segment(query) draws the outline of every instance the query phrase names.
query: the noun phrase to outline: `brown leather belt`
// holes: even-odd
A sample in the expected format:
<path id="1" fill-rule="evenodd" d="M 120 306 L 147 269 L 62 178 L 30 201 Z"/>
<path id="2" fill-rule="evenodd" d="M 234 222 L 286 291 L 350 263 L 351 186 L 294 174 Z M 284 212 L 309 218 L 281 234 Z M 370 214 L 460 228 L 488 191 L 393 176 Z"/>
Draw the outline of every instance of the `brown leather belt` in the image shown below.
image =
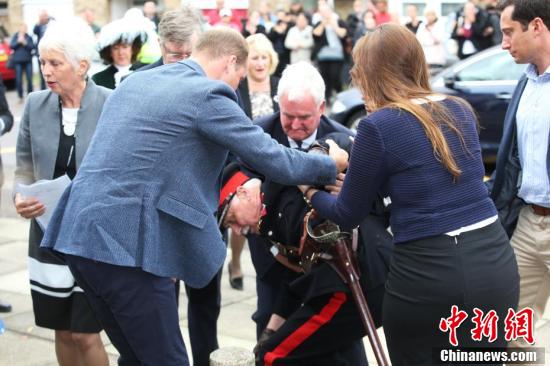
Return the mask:
<path id="1" fill-rule="evenodd" d="M 545 207 L 536 205 L 534 204 L 529 205 L 532 207 L 533 211 L 536 215 L 545 216 L 549 216 L 550 214 L 550 208 Z"/>

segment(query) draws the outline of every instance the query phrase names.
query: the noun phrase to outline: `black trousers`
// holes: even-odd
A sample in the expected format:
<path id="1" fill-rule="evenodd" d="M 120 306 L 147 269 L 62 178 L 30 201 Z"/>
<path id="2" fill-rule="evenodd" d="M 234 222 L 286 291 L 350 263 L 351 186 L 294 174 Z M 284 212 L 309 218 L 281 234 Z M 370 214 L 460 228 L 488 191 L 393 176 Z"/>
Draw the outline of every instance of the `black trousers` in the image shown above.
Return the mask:
<path id="1" fill-rule="evenodd" d="M 364 366 L 368 364 L 362 341 L 365 332 L 358 318 L 355 304 L 349 294 L 344 292 L 336 292 L 331 294 L 320 296 L 306 303 L 290 316 L 282 326 L 263 345 L 260 350 L 261 365 L 268 366 L 284 365 L 349 366 Z"/>
<path id="2" fill-rule="evenodd" d="M 271 315 L 273 314 L 274 306 L 281 288 L 281 282 L 273 284 L 261 278 L 257 274 L 256 278 L 257 308 L 252 316 L 252 320 L 256 323 L 256 338 L 258 339 L 260 335 L 267 325 Z"/>
<path id="3" fill-rule="evenodd" d="M 217 337 L 217 321 L 220 313 L 221 305 L 221 284 L 222 270 L 203 288 L 195 288 L 185 285 L 185 289 L 188 300 L 188 305 L 187 310 L 189 335 L 194 366 L 209 366 L 210 353 L 219 348 Z M 179 294 L 179 281 L 177 281 L 177 288 L 176 293 Z"/>
<path id="4" fill-rule="evenodd" d="M 505 347 L 504 330 L 504 322 L 509 308 L 516 309 L 519 295 L 519 278 L 515 256 L 499 220 L 489 226 L 462 234 L 456 237 L 442 235 L 395 245 L 383 306 L 383 326 L 392 365 L 432 365 L 432 351 L 438 347 L 450 349 L 449 333 L 439 331 L 440 320 L 451 317 L 451 307 L 455 305 L 467 313 L 468 317 L 457 330 L 459 347 Z M 470 332 L 475 325 L 471 320 L 475 315 L 473 310 L 476 306 L 486 314 L 491 310 L 495 310 L 499 318 L 497 340 L 490 344 L 486 337 L 481 341 L 473 341 Z"/>
<path id="5" fill-rule="evenodd" d="M 358 366 L 364 366 L 368 364 L 362 340 L 366 333 L 358 314 L 356 305 L 348 292 L 335 292 L 311 299 L 305 303 L 287 319 L 285 323 L 263 345 L 260 351 L 261 364 L 267 366 L 275 365 Z M 381 302 L 384 292 L 384 286 L 369 291 L 367 298 L 368 304 Z"/>
<path id="6" fill-rule="evenodd" d="M 253 320 L 256 324 L 256 333 L 257 339 L 266 327 L 271 316 L 275 311 L 280 301 L 289 301 L 288 297 L 284 297 L 280 299 L 281 295 L 287 291 L 288 284 L 295 280 L 299 275 L 277 262 L 271 265 L 271 268 L 262 276 L 256 275 L 257 308 L 252 317 Z M 296 304 L 296 300 L 291 303 L 286 304 L 290 307 L 297 307 L 302 303 Z M 285 314 L 277 314 L 286 318 Z M 263 243 L 258 243 L 258 245 L 263 245 Z"/>
<path id="7" fill-rule="evenodd" d="M 120 354 L 118 365 L 123 366 L 133 366 L 137 365 L 150 366 L 162 365 L 167 366 L 188 366 L 189 362 L 180 329 L 173 282 L 170 278 L 159 277 L 138 268 L 113 265 L 76 256 L 66 255 L 65 258 L 78 284 L 84 291 L 92 308 L 111 341 Z"/>
<path id="8" fill-rule="evenodd" d="M 325 96 L 327 103 L 328 103 L 333 91 L 339 92 L 342 91 L 342 71 L 344 60 L 338 61 L 318 61 L 319 71 L 325 82 L 326 86 L 325 92 Z"/>

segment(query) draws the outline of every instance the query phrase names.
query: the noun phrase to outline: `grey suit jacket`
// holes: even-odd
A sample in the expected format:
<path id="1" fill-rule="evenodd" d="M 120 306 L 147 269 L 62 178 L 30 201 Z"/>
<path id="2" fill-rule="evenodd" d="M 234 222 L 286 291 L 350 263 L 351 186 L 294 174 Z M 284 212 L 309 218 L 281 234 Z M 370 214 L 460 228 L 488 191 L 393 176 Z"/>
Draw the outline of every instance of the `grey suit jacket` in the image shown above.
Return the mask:
<path id="1" fill-rule="evenodd" d="M 137 73 L 121 84 L 107 101 L 89 150 L 71 186 L 64 194 L 45 235 L 42 246 L 53 247 L 59 251 L 115 265 L 137 267 L 159 276 L 180 278 L 193 287 L 204 287 L 222 267 L 226 251 L 215 217 L 220 189 L 220 175 L 230 150 L 270 179 L 285 184 L 311 183 L 328 184 L 334 182 L 336 172 L 333 160 L 325 156 L 310 155 L 282 147 L 259 127 L 254 125 L 238 106 L 235 92 L 225 83 L 207 78 L 201 67 L 191 59 L 181 62 Z"/>
<path id="2" fill-rule="evenodd" d="M 41 179 L 53 179 L 60 135 L 60 119 L 59 96 L 49 90 L 30 93 L 25 105 L 17 141 L 15 183 L 22 183 L 29 184 Z M 75 133 L 75 151 L 77 170 L 80 165 L 94 133 L 104 102 L 111 93 L 109 89 L 96 85 L 92 80 L 88 80 L 80 106 Z"/>
<path id="3" fill-rule="evenodd" d="M 27 99 L 21 121 L 16 150 L 16 157 L 15 184 L 20 183 L 29 184 L 42 179 L 53 179 L 60 136 L 60 117 L 59 96 L 49 90 L 44 90 L 31 93 Z M 94 133 L 104 102 L 110 94 L 110 90 L 96 85 L 92 80 L 88 80 L 81 102 L 75 133 L 75 146 L 76 166 L 78 170 Z"/>

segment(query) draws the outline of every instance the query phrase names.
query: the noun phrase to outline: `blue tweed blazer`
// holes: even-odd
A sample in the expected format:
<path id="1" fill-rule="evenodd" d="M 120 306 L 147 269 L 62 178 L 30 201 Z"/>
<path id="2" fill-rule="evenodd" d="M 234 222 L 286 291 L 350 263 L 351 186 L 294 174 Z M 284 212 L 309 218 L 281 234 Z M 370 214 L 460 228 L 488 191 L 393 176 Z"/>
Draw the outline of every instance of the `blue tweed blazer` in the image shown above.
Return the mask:
<path id="1" fill-rule="evenodd" d="M 222 266 L 226 251 L 215 217 L 220 189 L 220 176 L 229 151 L 240 157 L 255 169 L 271 180 L 288 185 L 301 183 L 332 184 L 337 170 L 329 157 L 303 153 L 284 147 L 251 122 L 238 105 L 235 92 L 225 83 L 207 78 L 201 67 L 192 59 L 137 73 L 120 85 L 106 102 L 94 136 L 85 158 L 72 184 L 63 195 L 41 244 L 61 252 L 116 265 L 138 267 L 155 275 L 177 277 L 193 287 L 204 287 Z"/>

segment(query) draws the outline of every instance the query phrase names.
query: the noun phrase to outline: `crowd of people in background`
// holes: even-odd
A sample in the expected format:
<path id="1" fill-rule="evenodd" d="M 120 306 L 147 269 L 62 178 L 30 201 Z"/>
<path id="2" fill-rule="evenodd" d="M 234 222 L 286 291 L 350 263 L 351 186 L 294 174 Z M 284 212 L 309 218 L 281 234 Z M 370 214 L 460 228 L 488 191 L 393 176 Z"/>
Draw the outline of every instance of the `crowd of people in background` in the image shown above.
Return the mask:
<path id="1" fill-rule="evenodd" d="M 352 65 L 351 54 L 353 47 L 362 36 L 374 30 L 376 26 L 390 22 L 405 25 L 411 32 L 415 33 L 423 48 L 431 70 L 435 72 L 456 59 L 463 59 L 491 46 L 499 44 L 502 38 L 499 27 L 499 13 L 496 9 L 496 0 L 469 0 L 454 13 L 446 14 L 446 19 L 428 4 L 420 15 L 416 5 L 410 4 L 404 8 L 404 15 L 390 9 L 388 0 L 355 0 L 347 18 L 342 17 L 324 0 L 319 0 L 316 8 L 308 12 L 300 1 L 292 1 L 288 8 L 271 9 L 269 1 L 261 0 L 256 10 L 232 9 L 226 6 L 224 0 L 217 0 L 215 8 L 202 11 L 203 28 L 225 26 L 238 30 L 245 37 L 256 34 L 265 34 L 271 42 L 279 60 L 274 73 L 279 78 L 286 65 L 300 61 L 310 62 L 318 67 L 327 85 L 327 97 L 331 98 L 335 92 L 341 91 L 350 82 L 349 71 Z M 101 59 L 109 69 L 108 73 L 123 76 L 144 65 L 154 62 L 161 55 L 156 34 L 159 22 L 159 13 L 154 1 L 146 1 L 140 14 L 141 19 L 131 19 L 137 9 L 132 9 L 123 17 L 101 27 L 96 23 L 93 9 L 85 8 L 81 15 L 91 28 L 98 39 L 98 49 L 101 53 Z M 10 46 L 13 50 L 14 66 L 16 73 L 16 86 L 21 103 L 24 97 L 23 78 L 27 79 L 27 93 L 32 92 L 33 56 L 39 57 L 38 45 L 48 25 L 54 18 L 45 10 L 41 10 L 36 24 L 30 33 L 23 23 L 11 39 Z M 120 64 L 113 62 L 112 50 L 133 43 L 132 56 Z M 107 81 L 108 88 L 115 88 L 115 81 Z M 46 88 L 40 73 L 40 89 Z M 137 36 L 136 23 L 143 33 Z"/>
<path id="2" fill-rule="evenodd" d="M 223 1 L 217 1 L 217 9 L 206 13 L 205 19 L 213 26 L 229 26 L 242 32 L 245 37 L 258 33 L 265 34 L 272 43 L 279 57 L 279 64 L 274 74 L 280 77 L 282 71 L 287 64 L 302 61 L 310 62 L 318 67 L 327 85 L 327 97 L 332 97 L 334 92 L 339 92 L 350 81 L 349 72 L 352 63 L 351 52 L 357 41 L 368 32 L 372 32 L 376 26 L 389 22 L 405 25 L 411 32 L 415 33 L 423 48 L 431 71 L 435 72 L 457 59 L 462 59 L 501 42 L 502 36 L 499 29 L 499 13 L 496 9 L 496 0 L 470 0 L 455 12 L 445 15 L 446 19 L 428 4 L 420 15 L 416 5 L 412 4 L 407 5 L 403 14 L 390 10 L 389 0 L 355 0 L 347 18 L 341 17 L 325 0 L 320 0 L 314 11 L 306 11 L 300 1 L 292 1 L 288 9 L 278 8 L 274 11 L 270 10 L 268 1 L 261 1 L 258 9 L 252 9 L 244 16 L 240 17 L 223 5 Z"/>
<path id="3" fill-rule="evenodd" d="M 182 362 L 188 358 L 179 330 L 177 307 L 180 278 L 186 283 L 192 355 L 196 365 L 206 365 L 209 353 L 217 348 L 216 322 L 220 309 L 220 281 L 227 239 L 232 256 L 228 264 L 229 283 L 238 291 L 245 287 L 240 258 L 247 234 L 257 234 L 283 251 L 286 247 L 272 238 L 289 231 L 290 224 L 277 226 L 287 199 L 300 203 L 300 211 L 312 208 L 347 230 L 365 224 L 384 192 L 392 192 L 392 235 L 387 231 L 386 210 L 382 209 L 383 231 L 396 261 L 381 270 L 379 283 L 363 285 L 363 291 L 386 291 L 383 311 L 374 313 L 377 326 L 383 323 L 392 364 L 430 364 L 432 346 L 447 346 L 447 334 L 434 333 L 431 327 L 455 302 L 465 307 L 493 307 L 503 319 L 507 310 L 537 302 L 541 291 L 527 287 L 526 278 L 537 281 L 544 268 L 528 273 L 528 261 L 539 253 L 516 254 L 527 243 L 548 240 L 547 225 L 534 239 L 519 231 L 532 232 L 530 219 L 542 217 L 549 223 L 548 178 L 538 165 L 529 163 L 524 155 L 532 150 L 548 159 L 547 113 L 531 117 L 529 111 L 539 111 L 541 99 L 531 97 L 539 76 L 547 89 L 549 36 L 548 13 L 534 18 L 514 18 L 515 1 L 469 0 L 443 23 L 442 15 L 427 5 L 421 16 L 416 5 L 407 5 L 404 16 L 393 11 L 388 0 L 353 1 L 353 9 L 344 20 L 327 1 L 319 0 L 315 11 L 306 11 L 300 1 L 292 1 L 288 9 L 271 10 L 268 0 L 247 13 L 226 7 L 223 0 L 204 13 L 188 7 L 159 14 L 153 0 L 100 28 L 87 8 L 69 33 L 66 24 L 41 11 L 32 34 L 23 23 L 11 39 L 18 97 L 24 102 L 23 77 L 32 93 L 32 58 L 38 55 L 42 90 L 27 97 L 19 132 L 15 181 L 23 184 L 68 175 L 74 182 L 64 195 L 46 232 L 34 219 L 45 212 L 42 202 L 14 193 L 16 213 L 30 220 L 29 268 L 36 325 L 54 330 L 59 364 L 109 364 L 99 333 L 104 328 L 121 356 L 119 364 Z M 350 365 L 363 364 L 362 331 L 342 280 L 327 267 L 336 285 L 328 291 L 291 273 L 284 284 L 294 291 L 307 290 L 292 309 L 280 309 L 281 288 L 263 275 L 251 249 L 257 273 L 258 308 L 253 317 L 258 326 L 256 351 L 259 364 L 327 358 L 325 346 L 331 345 L 334 359 L 345 358 Z M 518 159 L 526 173 L 508 169 L 501 152 L 491 193 L 484 183 L 476 116 L 462 99 L 433 93 L 429 84 L 429 74 L 447 65 L 454 56 L 449 43 L 455 41 L 457 58 L 461 60 L 501 42 L 517 61 L 531 64 L 516 93 L 505 125 L 519 127 Z M 301 153 L 323 135 L 339 131 L 346 142 L 353 133 L 325 117 L 325 109 L 351 79 L 363 94 L 369 114 L 359 127 L 352 150 L 345 153 L 331 141 L 327 157 Z M 264 181 L 261 189 L 270 204 L 258 224 L 237 220 L 231 198 L 215 201 L 222 168 L 236 162 L 241 172 Z M 285 354 L 281 353 L 297 330 L 329 302 L 339 304 L 329 324 L 349 338 L 332 339 L 334 333 L 307 336 L 322 345 L 313 351 L 300 343 Z M 504 231 L 498 215 L 517 195 L 528 205 L 514 208 L 519 230 Z M 467 249 L 467 264 L 454 251 L 426 264 L 425 253 L 460 244 Z M 0 134 L 9 131 L 13 123 L 11 114 L 4 117 L 4 89 L 0 87 Z M 516 191 L 510 193 L 503 184 L 519 174 L 531 174 Z M 526 138 L 525 124 L 531 121 L 540 126 L 535 143 Z M 90 72 L 97 51 L 105 67 L 100 72 Z M 457 279 L 470 301 L 455 301 Z M 53 285 L 48 273 L 54 265 L 64 275 Z M 507 148 L 513 149 L 515 129 L 506 128 Z M 432 270 L 441 288 L 426 279 L 422 270 Z M 461 277 L 467 265 L 481 278 Z M 348 153 L 352 161 L 346 177 L 338 175 L 347 165 Z M 324 184 L 325 192 L 312 185 L 295 187 L 297 183 Z M 11 311 L 11 305 L 0 302 L 0 311 Z M 159 335 L 152 340 L 144 329 L 152 329 Z M 388 252 L 378 260 L 388 265 Z M 460 333 L 465 345 L 469 334 Z M 272 180 L 282 187 L 267 185 Z"/>

